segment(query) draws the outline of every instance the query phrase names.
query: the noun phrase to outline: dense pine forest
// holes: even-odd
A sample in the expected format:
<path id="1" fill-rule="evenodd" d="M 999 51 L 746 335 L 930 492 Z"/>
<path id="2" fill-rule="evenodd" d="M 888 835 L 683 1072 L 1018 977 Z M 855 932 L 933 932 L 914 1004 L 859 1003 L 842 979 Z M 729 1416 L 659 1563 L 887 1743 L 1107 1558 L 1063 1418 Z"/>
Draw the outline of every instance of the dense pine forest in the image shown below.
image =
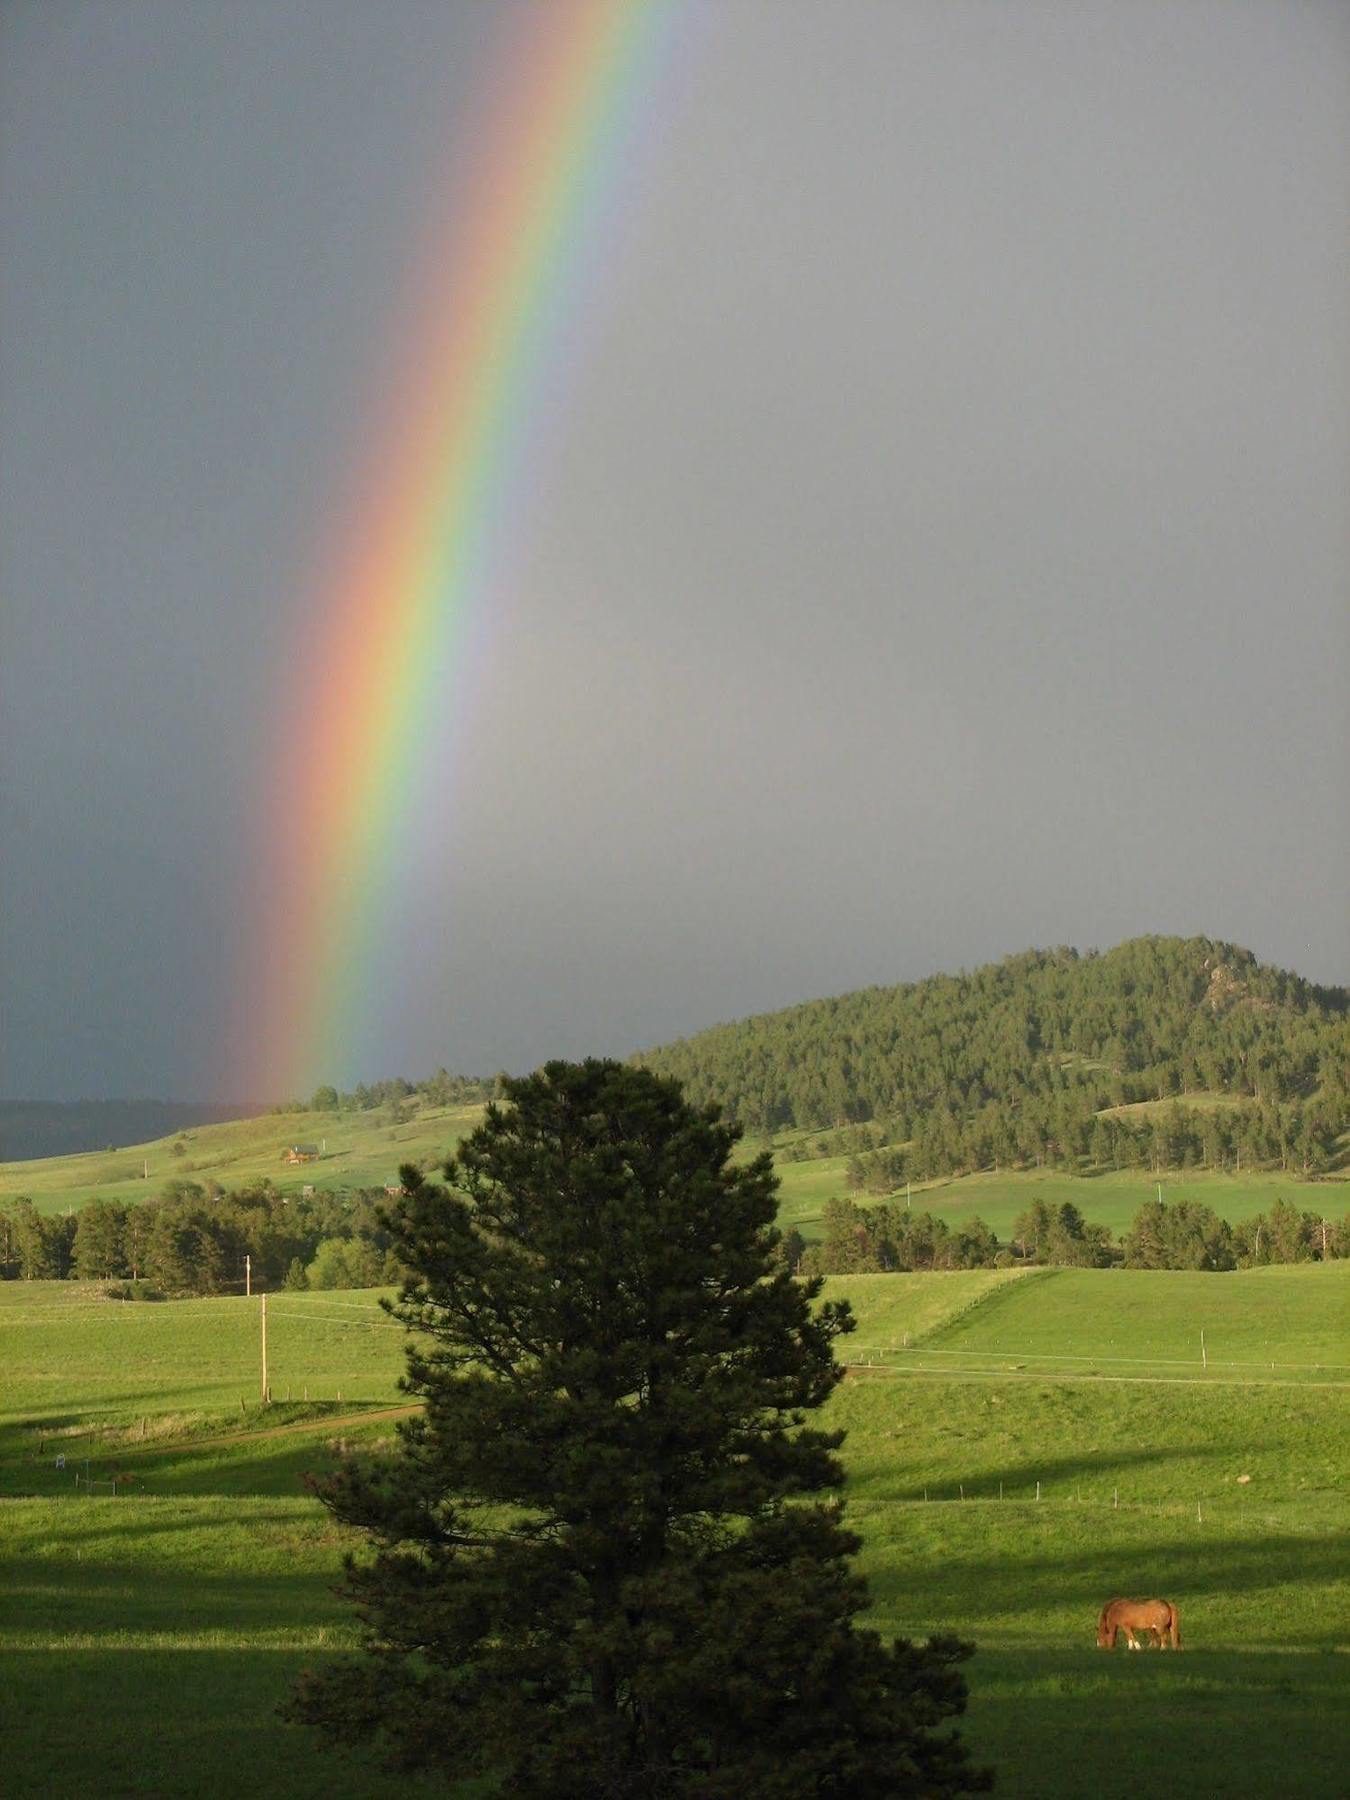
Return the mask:
<path id="1" fill-rule="evenodd" d="M 1349 1119 L 1350 995 L 1259 964 L 1248 950 L 1204 938 L 1146 937 L 1098 954 L 1066 948 L 1027 952 L 967 973 L 825 999 L 718 1027 L 639 1057 L 644 1065 L 679 1078 L 695 1101 L 716 1101 L 752 1132 L 835 1129 L 834 1149 L 857 1150 L 857 1184 L 883 1193 L 903 1181 L 988 1168 L 1130 1166 L 1236 1168 L 1266 1166 L 1312 1176 L 1329 1168 Z"/>

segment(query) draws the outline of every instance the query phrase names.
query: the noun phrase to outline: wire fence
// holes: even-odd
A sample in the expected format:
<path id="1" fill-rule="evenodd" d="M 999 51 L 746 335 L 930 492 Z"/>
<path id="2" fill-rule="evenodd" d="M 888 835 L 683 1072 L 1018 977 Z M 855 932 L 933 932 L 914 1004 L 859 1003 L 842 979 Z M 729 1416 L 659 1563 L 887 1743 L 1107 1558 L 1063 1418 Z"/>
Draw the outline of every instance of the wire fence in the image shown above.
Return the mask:
<path id="1" fill-rule="evenodd" d="M 948 1360 L 954 1372 L 1016 1374 L 1034 1365 L 1070 1365 L 1091 1368 L 1102 1366 L 1142 1369 L 1181 1369 L 1192 1371 L 1244 1370 L 1306 1372 L 1350 1376 L 1350 1364 L 1318 1361 L 1289 1361 L 1265 1358 L 1247 1360 L 1219 1358 L 1207 1351 L 1187 1358 L 1154 1355 L 1135 1356 L 987 1346 L 976 1349 L 949 1349 L 920 1342 L 896 1344 L 892 1341 L 884 1344 L 850 1344 L 839 1359 L 848 1368 L 893 1368 L 899 1370 L 922 1365 L 922 1359 Z"/>

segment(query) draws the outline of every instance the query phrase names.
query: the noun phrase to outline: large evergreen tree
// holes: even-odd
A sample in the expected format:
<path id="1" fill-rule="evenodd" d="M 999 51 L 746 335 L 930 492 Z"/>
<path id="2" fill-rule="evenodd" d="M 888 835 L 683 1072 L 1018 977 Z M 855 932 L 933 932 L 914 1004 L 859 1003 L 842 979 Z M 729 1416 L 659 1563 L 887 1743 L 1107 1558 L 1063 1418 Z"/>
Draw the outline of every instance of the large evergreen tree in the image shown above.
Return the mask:
<path id="1" fill-rule="evenodd" d="M 732 1164 L 736 1131 L 685 1102 L 675 1081 L 611 1062 L 555 1063 L 506 1089 L 446 1169 L 448 1188 L 425 1183 L 411 1167 L 391 1226 L 409 1278 L 393 1311 L 417 1333 L 406 1385 L 426 1406 L 382 1464 L 351 1465 L 319 1490 L 332 1513 L 373 1540 L 374 1559 L 349 1563 L 348 1586 L 365 1619 L 367 1655 L 306 1677 L 291 1710 L 339 1740 L 379 1739 L 396 1764 L 490 1778 L 502 1794 L 566 1800 L 578 1795 L 756 1797 L 956 1795 L 988 1786 L 944 1722 L 964 1710 L 963 1645 L 949 1638 L 887 1644 L 853 1622 L 867 1601 L 837 1500 L 839 1437 L 805 1423 L 840 1378 L 831 1343 L 852 1325 L 846 1306 L 811 1307 L 819 1288 L 775 1267 L 775 1183 L 768 1157 Z"/>

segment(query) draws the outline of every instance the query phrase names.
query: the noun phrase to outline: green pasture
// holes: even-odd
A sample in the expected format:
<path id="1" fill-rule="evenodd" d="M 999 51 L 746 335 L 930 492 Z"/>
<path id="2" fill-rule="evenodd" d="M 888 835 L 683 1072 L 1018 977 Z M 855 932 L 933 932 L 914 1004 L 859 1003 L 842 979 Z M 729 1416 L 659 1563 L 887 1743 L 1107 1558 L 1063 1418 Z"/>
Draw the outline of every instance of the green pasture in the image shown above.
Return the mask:
<path id="1" fill-rule="evenodd" d="M 408 1782 L 383 1775 L 367 1758 L 319 1757 L 304 1733 L 276 1718 L 276 1707 L 302 1668 L 354 1642 L 350 1620 L 332 1592 L 344 1544 L 315 1503 L 293 1490 L 286 1498 L 231 1495 L 4 1502 L 5 1679 L 0 1700 L 6 1747 L 5 1793 L 29 1797 L 77 1787 L 111 1795 L 196 1796 L 213 1792 L 358 1800 L 406 1793 Z"/>
<path id="2" fill-rule="evenodd" d="M 0 1429 L 16 1418 L 44 1422 L 50 1435 L 78 1426 L 131 1427 L 152 1415 L 207 1417 L 225 1413 L 237 1420 L 261 1403 L 261 1299 L 233 1297 L 167 1302 L 121 1302 L 104 1299 L 96 1283 L 0 1283 L 0 1366 L 4 1371 Z M 342 1404 L 395 1400 L 405 1334 L 380 1308 L 375 1290 L 268 1295 L 267 1338 L 269 1384 L 274 1400 Z"/>
<path id="3" fill-rule="evenodd" d="M 849 1157 L 834 1157 L 795 1162 L 775 1158 L 775 1170 L 780 1182 L 778 1224 L 784 1229 L 795 1227 L 810 1242 L 821 1236 L 821 1221 L 825 1205 L 829 1199 L 848 1194 L 845 1176 Z"/>
<path id="4" fill-rule="evenodd" d="M 832 1402 L 833 1422 L 848 1429 L 850 1519 L 862 1537 L 878 1626 L 920 1636 L 940 1620 L 977 1641 L 968 1729 L 973 1747 L 997 1764 L 1001 1793 L 1085 1797 L 1116 1788 L 1098 1765 L 1129 1771 L 1128 1787 L 1163 1780 L 1172 1795 L 1333 1795 L 1348 1748 L 1343 1722 L 1350 1693 L 1350 1556 L 1343 1530 L 1348 1452 L 1346 1389 L 1149 1382 L 1110 1387 L 1059 1380 L 975 1380 L 858 1369 Z M 1184 1657 L 1105 1655 L 1092 1645 L 1096 1611 L 1108 1596 L 1163 1594 L 1180 1607 Z"/>
<path id="5" fill-rule="evenodd" d="M 1341 1790 L 1350 1667 L 1350 1565 L 1344 1532 L 1349 1380 L 1350 1265 L 1332 1263 L 1214 1275 L 1058 1270 L 848 1277 L 828 1285 L 853 1303 L 860 1325 L 840 1346 L 850 1367 L 824 1422 L 845 1428 L 849 1510 L 874 1598 L 871 1622 L 886 1633 L 951 1629 L 976 1640 L 966 1734 L 1011 1797 L 1070 1800 L 1158 1784 L 1174 1797 L 1277 1796 L 1317 1800 Z M 118 1304 L 83 1284 L 0 1283 L 0 1629 L 6 1794 L 24 1800 L 78 1784 L 108 1793 L 180 1796 L 236 1791 L 242 1770 L 255 1796 L 392 1796 L 409 1788 L 364 1762 L 324 1754 L 274 1713 L 296 1672 L 352 1644 L 352 1619 L 334 1591 L 347 1538 L 301 1489 L 302 1474 L 394 1432 L 402 1338 L 365 1292 L 268 1297 L 269 1372 L 276 1404 L 259 1405 L 259 1300 Z M 1092 1646 L 1096 1611 L 1112 1593 L 1163 1593 L 1181 1608 L 1184 1655 L 1104 1655 Z M 73 1484 L 86 1459 L 93 1479 L 122 1483 L 88 1497 Z M 1194 1367 L 1199 1326 L 1213 1349 L 1208 1370 Z"/>
<path id="6" fill-rule="evenodd" d="M 1274 1265 L 1222 1275 L 1191 1271 L 1092 1270 L 1039 1268 L 926 1275 L 865 1275 L 827 1281 L 825 1295 L 848 1294 L 859 1324 L 841 1351 L 847 1360 L 995 1376 L 1046 1373 L 1122 1382 L 1140 1377 L 1196 1381 L 1338 1381 L 1350 1384 L 1350 1261 L 1297 1265 Z"/>
<path id="7" fill-rule="evenodd" d="M 131 1203 L 155 1194 L 170 1180 L 214 1181 L 227 1188 L 239 1188 L 269 1178 L 280 1192 L 298 1192 L 308 1184 L 320 1191 L 381 1186 L 396 1180 L 400 1163 L 442 1160 L 483 1115 L 481 1107 L 425 1108 L 398 1124 L 388 1110 L 267 1114 L 244 1120 L 204 1125 L 147 1143 L 65 1156 L 0 1164 L 0 1199 L 25 1194 L 46 1214 L 79 1207 L 93 1197 Z M 284 1158 L 291 1144 L 314 1144 L 322 1151 L 315 1162 L 289 1166 Z"/>
<path id="8" fill-rule="evenodd" d="M 1015 1218 L 1038 1199 L 1055 1208 L 1067 1201 L 1075 1205 L 1088 1223 L 1106 1225 L 1117 1238 L 1128 1229 L 1141 1206 L 1157 1197 L 1160 1178 L 1163 1200 L 1170 1205 L 1182 1200 L 1204 1205 L 1232 1224 L 1266 1211 L 1281 1197 L 1300 1209 L 1340 1219 L 1350 1208 L 1350 1184 L 1343 1177 L 1310 1183 L 1274 1172 L 1235 1175 L 1189 1171 L 1184 1177 L 1154 1176 L 1144 1169 L 1075 1175 L 1054 1171 L 989 1172 L 911 1184 L 911 1206 L 934 1214 L 953 1226 L 977 1214 L 1005 1244 L 1011 1239 Z M 820 1239 L 825 1201 L 843 1195 L 864 1206 L 878 1203 L 877 1197 L 849 1192 L 846 1182 L 847 1156 L 800 1162 L 780 1162 L 777 1169 L 781 1185 L 779 1222 L 784 1228 L 795 1226 L 809 1242 Z"/>

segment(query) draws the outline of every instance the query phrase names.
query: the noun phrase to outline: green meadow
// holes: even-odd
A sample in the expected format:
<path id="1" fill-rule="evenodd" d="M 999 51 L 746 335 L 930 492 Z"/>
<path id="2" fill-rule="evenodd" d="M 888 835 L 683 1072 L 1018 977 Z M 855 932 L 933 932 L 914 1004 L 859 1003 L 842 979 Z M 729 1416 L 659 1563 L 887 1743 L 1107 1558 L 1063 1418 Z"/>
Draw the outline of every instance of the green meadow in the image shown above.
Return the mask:
<path id="1" fill-rule="evenodd" d="M 1309 1183 L 1275 1172 L 1234 1175 L 1193 1171 L 1158 1178 L 1143 1169 L 1075 1175 L 1059 1171 L 989 1172 L 912 1184 L 910 1203 L 954 1225 L 977 1214 L 1004 1243 L 1010 1239 L 1016 1217 L 1039 1198 L 1054 1207 L 1071 1201 L 1089 1223 L 1105 1225 L 1117 1237 L 1127 1230 L 1140 1207 L 1157 1196 L 1160 1181 L 1164 1200 L 1170 1205 L 1182 1200 L 1205 1205 L 1232 1224 L 1268 1210 L 1281 1197 L 1303 1211 L 1321 1212 L 1338 1219 L 1350 1209 L 1350 1184 L 1344 1177 Z M 821 1237 L 825 1201 L 846 1193 L 860 1205 L 874 1204 L 877 1197 L 850 1193 L 846 1184 L 847 1156 L 797 1162 L 777 1161 L 781 1187 L 779 1221 L 784 1228 L 795 1226 L 809 1242 Z"/>
<path id="2" fill-rule="evenodd" d="M 96 1197 L 130 1203 L 155 1195 L 169 1180 L 214 1181 L 227 1188 L 241 1188 L 268 1178 L 284 1194 L 311 1184 L 318 1191 L 380 1186 L 396 1181 L 399 1165 L 412 1160 L 429 1166 L 444 1159 L 481 1117 L 482 1107 L 423 1107 L 399 1122 L 387 1108 L 366 1111 L 271 1113 L 226 1123 L 204 1125 L 146 1143 L 31 1161 L 0 1164 L 0 1199 L 26 1194 L 43 1213 L 61 1212 Z M 320 1153 L 314 1162 L 291 1166 L 284 1159 L 292 1144 L 316 1145 Z"/>
<path id="3" fill-rule="evenodd" d="M 997 1765 L 1000 1792 L 1034 1800 L 1160 1783 L 1173 1795 L 1325 1796 L 1341 1791 L 1350 1668 L 1350 1562 L 1344 1533 L 1350 1380 L 1350 1264 L 1273 1267 L 1230 1275 L 1062 1270 L 850 1277 L 828 1284 L 853 1302 L 859 1328 L 840 1345 L 849 1373 L 830 1405 L 830 1422 L 847 1429 L 848 1502 L 881 1631 L 955 1630 L 976 1640 L 966 1732 L 976 1753 Z M 5 1793 L 26 1797 L 81 1783 L 111 1794 L 233 1792 L 243 1769 L 256 1795 L 378 1796 L 409 1790 L 364 1760 L 322 1753 L 274 1711 L 298 1670 L 353 1643 L 352 1621 L 334 1591 L 347 1541 L 300 1485 L 340 1450 L 389 1440 L 401 1407 L 402 1336 L 365 1292 L 268 1298 L 269 1408 L 260 1403 L 261 1308 L 257 1298 L 139 1304 L 108 1301 L 86 1284 L 0 1284 L 0 1555 L 3 1559 Z M 1181 1608 L 1184 1655 L 1103 1655 L 1092 1643 L 1096 1611 L 1112 1593 L 1163 1593 Z"/>

